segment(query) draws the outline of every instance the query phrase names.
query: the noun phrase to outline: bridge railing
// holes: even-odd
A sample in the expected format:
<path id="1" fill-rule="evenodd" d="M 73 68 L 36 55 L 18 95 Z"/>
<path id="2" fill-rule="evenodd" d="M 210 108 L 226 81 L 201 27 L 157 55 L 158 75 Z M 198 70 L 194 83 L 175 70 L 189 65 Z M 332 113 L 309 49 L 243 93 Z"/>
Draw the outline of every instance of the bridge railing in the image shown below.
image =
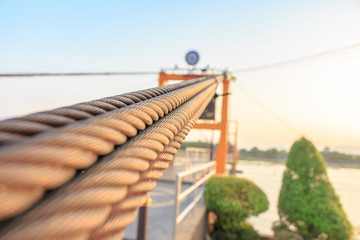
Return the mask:
<path id="1" fill-rule="evenodd" d="M 191 147 L 187 147 L 185 150 L 185 155 L 187 159 L 198 160 L 203 160 L 207 161 L 210 160 L 210 151 L 209 149 L 199 148 Z"/>
<path id="2" fill-rule="evenodd" d="M 194 198 L 193 201 L 186 206 L 184 210 L 180 211 L 180 206 L 182 201 L 192 193 L 197 190 L 206 183 L 209 178 L 214 175 L 216 171 L 215 169 L 216 165 L 215 160 L 210 162 L 185 171 L 181 172 L 176 175 L 175 186 L 176 191 L 175 192 L 174 218 L 173 229 L 173 240 L 176 240 L 177 227 L 190 212 L 197 204 L 202 198 L 204 194 L 204 191 L 200 191 Z M 182 190 L 182 180 L 186 177 L 194 174 L 194 181 L 190 187 L 183 191 Z M 202 175 L 201 178 L 197 179 L 197 174 Z"/>
<path id="3" fill-rule="evenodd" d="M 186 147 L 188 148 L 183 149 L 179 149 L 174 157 L 174 161 L 171 163 L 174 165 L 185 165 L 193 163 L 194 165 L 206 162 L 213 159 L 210 159 L 210 150 L 201 148 Z"/>

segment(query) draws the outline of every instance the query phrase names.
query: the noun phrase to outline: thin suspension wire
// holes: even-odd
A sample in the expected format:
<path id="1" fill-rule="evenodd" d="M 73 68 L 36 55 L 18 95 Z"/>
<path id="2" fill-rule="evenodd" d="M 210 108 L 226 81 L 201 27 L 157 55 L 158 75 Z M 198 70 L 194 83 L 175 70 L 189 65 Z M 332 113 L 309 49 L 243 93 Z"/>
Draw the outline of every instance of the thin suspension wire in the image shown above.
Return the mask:
<path id="1" fill-rule="evenodd" d="M 270 115 L 276 120 L 293 133 L 297 136 L 301 135 L 299 131 L 298 131 L 292 126 L 283 119 L 276 114 L 268 108 L 265 104 L 260 101 L 250 93 L 241 86 L 236 82 L 234 82 L 238 89 L 248 97 L 255 103 Z"/>
<path id="2" fill-rule="evenodd" d="M 268 64 L 253 67 L 240 69 L 231 72 L 235 73 L 239 73 L 256 71 L 271 68 L 289 64 L 291 64 L 307 60 L 309 60 L 321 57 L 330 55 L 336 53 L 341 52 L 360 47 L 360 43 L 356 43 L 358 44 L 355 44 L 339 48 L 323 52 L 310 55 L 292 59 L 287 60 Z"/>
<path id="3" fill-rule="evenodd" d="M 63 73 L 24 73 L 4 74 L 0 74 L 0 77 L 29 77 L 48 76 L 95 76 L 114 75 L 155 75 L 159 73 L 160 72 L 154 71 L 135 71 L 133 72 L 95 72 L 91 73 L 83 72 Z"/>

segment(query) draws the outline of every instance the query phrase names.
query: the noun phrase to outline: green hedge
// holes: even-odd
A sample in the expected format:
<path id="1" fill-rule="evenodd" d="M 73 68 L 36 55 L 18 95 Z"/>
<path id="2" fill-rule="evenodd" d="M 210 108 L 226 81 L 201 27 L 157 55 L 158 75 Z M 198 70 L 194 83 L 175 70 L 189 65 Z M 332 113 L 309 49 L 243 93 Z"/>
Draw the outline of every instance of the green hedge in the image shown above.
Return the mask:
<path id="1" fill-rule="evenodd" d="M 305 239 L 329 239 L 343 240 L 350 239 L 352 235 L 352 227 L 331 184 L 328 179 L 325 163 L 322 156 L 311 142 L 304 138 L 302 138 L 293 144 L 286 165 L 286 169 L 283 176 L 282 186 L 279 198 L 278 209 L 281 223 L 285 225 L 299 234 Z"/>
<path id="2" fill-rule="evenodd" d="M 258 239 L 259 236 L 251 226 L 244 221 L 251 215 L 256 215 L 268 209 L 268 201 L 266 196 L 263 191 L 252 182 L 248 180 L 231 176 L 227 176 L 225 177 L 212 177 L 206 185 L 205 198 L 205 202 L 208 210 L 213 212 L 217 215 L 217 219 L 214 224 L 214 231 L 212 235 L 213 239 L 240 239 Z"/>

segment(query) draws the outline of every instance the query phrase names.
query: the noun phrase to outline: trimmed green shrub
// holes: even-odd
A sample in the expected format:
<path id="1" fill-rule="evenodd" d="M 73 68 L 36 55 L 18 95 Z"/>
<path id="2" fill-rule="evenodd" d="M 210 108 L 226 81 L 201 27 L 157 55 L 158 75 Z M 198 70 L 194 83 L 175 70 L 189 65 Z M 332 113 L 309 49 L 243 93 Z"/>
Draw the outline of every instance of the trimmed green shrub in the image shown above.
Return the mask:
<path id="1" fill-rule="evenodd" d="M 214 231 L 212 234 L 213 239 L 258 239 L 259 237 L 255 230 L 250 225 L 245 222 L 246 218 L 252 215 L 256 215 L 268 209 L 268 201 L 266 196 L 263 191 L 252 182 L 246 179 L 229 176 L 224 177 L 212 177 L 206 185 L 205 198 L 205 202 L 208 210 L 213 212 L 218 217 L 214 224 Z"/>
<path id="2" fill-rule="evenodd" d="M 311 142 L 304 138 L 302 138 L 293 144 L 287 160 L 286 167 L 283 177 L 282 186 L 279 198 L 278 209 L 281 223 L 299 234 L 305 239 L 326 239 L 343 240 L 350 239 L 352 235 L 352 227 L 331 184 L 328 179 L 325 163 L 322 156 Z"/>

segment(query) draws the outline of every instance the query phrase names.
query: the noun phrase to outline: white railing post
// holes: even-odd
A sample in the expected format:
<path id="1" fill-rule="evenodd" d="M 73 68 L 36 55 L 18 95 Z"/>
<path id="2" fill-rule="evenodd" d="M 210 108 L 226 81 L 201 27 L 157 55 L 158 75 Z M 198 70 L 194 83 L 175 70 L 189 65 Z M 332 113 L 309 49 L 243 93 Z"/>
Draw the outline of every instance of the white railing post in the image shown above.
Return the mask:
<path id="1" fill-rule="evenodd" d="M 174 212 L 173 235 L 173 240 L 176 240 L 177 226 L 186 216 L 192 210 L 193 210 L 196 205 L 201 199 L 203 196 L 205 188 L 205 184 L 208 179 L 215 174 L 215 161 L 210 162 L 197 167 L 181 172 L 176 175 L 175 186 L 175 197 Z M 191 175 L 195 175 L 199 172 L 204 172 L 204 177 L 203 175 L 200 179 L 196 179 L 191 186 L 182 192 L 181 189 L 182 179 L 187 176 Z M 194 193 L 194 199 L 185 209 L 180 212 L 180 207 L 181 201 L 185 199 L 190 193 Z M 203 191 L 201 191 L 202 187 Z M 200 187 L 200 193 L 199 192 Z"/>
<path id="2" fill-rule="evenodd" d="M 182 177 L 178 175 L 176 175 L 175 184 L 176 184 L 175 189 L 175 195 L 174 212 L 174 216 L 173 233 L 173 240 L 176 240 L 176 235 L 177 225 L 178 221 L 177 221 L 180 209 L 180 205 L 179 196 L 181 192 Z"/>

